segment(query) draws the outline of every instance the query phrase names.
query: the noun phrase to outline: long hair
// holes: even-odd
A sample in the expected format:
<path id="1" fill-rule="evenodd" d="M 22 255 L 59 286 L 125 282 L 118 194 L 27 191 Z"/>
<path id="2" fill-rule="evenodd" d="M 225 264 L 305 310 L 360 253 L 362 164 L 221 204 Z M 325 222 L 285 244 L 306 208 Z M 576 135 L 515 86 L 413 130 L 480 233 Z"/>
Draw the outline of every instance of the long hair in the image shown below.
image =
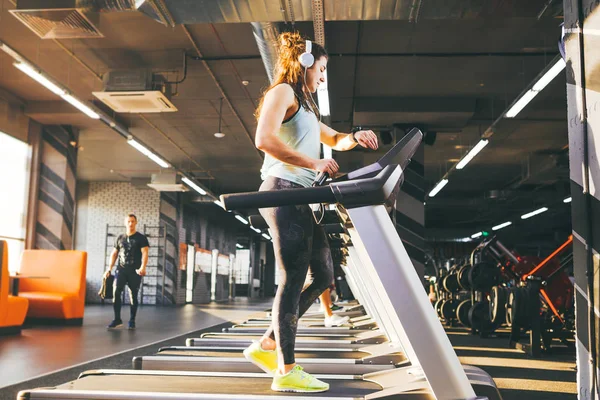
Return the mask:
<path id="1" fill-rule="evenodd" d="M 279 53 L 273 81 L 269 87 L 264 91 L 262 95 L 255 113 L 255 118 L 259 118 L 265 96 L 267 92 L 279 84 L 286 83 L 291 86 L 301 106 L 319 116 L 318 110 L 312 106 L 314 102 L 310 97 L 311 95 L 304 90 L 305 85 L 306 71 L 299 61 L 299 57 L 306 50 L 306 42 L 298 32 L 285 32 L 279 35 Z M 323 56 L 328 57 L 326 50 L 319 44 L 312 42 L 312 48 L 311 53 L 317 62 Z"/>

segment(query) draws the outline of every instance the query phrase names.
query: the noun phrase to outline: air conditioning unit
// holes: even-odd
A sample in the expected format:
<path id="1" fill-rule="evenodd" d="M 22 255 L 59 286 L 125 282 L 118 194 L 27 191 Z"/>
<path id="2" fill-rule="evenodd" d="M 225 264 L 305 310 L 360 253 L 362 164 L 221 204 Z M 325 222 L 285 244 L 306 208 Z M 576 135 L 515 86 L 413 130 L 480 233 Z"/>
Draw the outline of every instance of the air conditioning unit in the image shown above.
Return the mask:
<path id="1" fill-rule="evenodd" d="M 154 76 L 151 71 L 145 70 L 117 70 L 106 73 L 103 78 L 104 84 L 104 91 L 91 93 L 117 113 L 149 113 L 172 112 L 178 111 L 170 100 L 171 94 L 171 85 L 164 83 L 159 85 L 161 90 L 156 89 L 157 84 L 154 80 Z"/>
<path id="2" fill-rule="evenodd" d="M 183 192 L 190 191 L 185 184 L 181 183 L 181 178 L 176 172 L 172 171 L 165 171 L 158 174 L 152 174 L 151 178 L 151 182 L 146 185 L 160 192 Z"/>

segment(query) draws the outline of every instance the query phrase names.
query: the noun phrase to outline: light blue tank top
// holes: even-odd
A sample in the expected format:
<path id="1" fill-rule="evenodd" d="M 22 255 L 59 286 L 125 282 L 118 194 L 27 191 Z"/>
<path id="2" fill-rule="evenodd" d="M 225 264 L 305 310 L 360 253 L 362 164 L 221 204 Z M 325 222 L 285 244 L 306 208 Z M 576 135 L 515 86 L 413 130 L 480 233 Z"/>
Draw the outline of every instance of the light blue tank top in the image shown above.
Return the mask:
<path id="1" fill-rule="evenodd" d="M 314 113 L 308 111 L 301 106 L 298 111 L 289 121 L 283 122 L 277 136 L 287 145 L 293 149 L 314 159 L 320 159 L 320 128 L 319 121 Z M 269 176 L 276 177 L 290 181 L 305 187 L 310 187 L 315 179 L 318 171 L 287 164 L 267 154 L 266 153 L 263 165 L 261 169 L 261 177 L 263 181 Z"/>

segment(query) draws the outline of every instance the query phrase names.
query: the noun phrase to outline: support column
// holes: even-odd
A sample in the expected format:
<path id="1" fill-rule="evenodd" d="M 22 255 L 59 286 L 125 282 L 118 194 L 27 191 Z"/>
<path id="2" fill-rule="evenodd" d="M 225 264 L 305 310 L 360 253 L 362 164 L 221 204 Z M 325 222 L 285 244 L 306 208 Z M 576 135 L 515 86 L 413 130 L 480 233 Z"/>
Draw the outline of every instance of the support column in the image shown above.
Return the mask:
<path id="1" fill-rule="evenodd" d="M 38 185 L 36 206 L 37 208 L 33 214 L 35 218 L 35 238 L 31 237 L 33 248 L 42 249 L 65 250 L 73 249 L 73 240 L 75 213 L 75 193 L 78 131 L 70 126 L 43 126 L 38 150 L 34 149 L 34 158 L 39 150 L 39 173 L 33 181 Z"/>
<path id="2" fill-rule="evenodd" d="M 178 197 L 176 193 L 168 192 L 161 192 L 160 197 L 160 211 L 159 216 L 160 226 L 164 227 L 166 235 L 165 261 L 161 271 L 159 266 L 159 272 L 157 290 L 157 303 L 176 305 L 176 289 L 175 285 L 178 271 L 177 264 L 178 257 L 179 235 L 177 223 L 178 219 Z"/>
<path id="3" fill-rule="evenodd" d="M 578 399 L 598 399 L 598 356 L 600 327 L 598 318 L 600 307 L 599 283 L 600 245 L 600 163 L 598 158 L 600 151 L 600 79 L 597 72 L 600 68 L 600 59 L 597 54 L 600 47 L 600 7 L 597 1 L 587 0 L 564 0 L 567 89 L 569 128 L 569 148 L 572 208 L 573 246 L 575 285 L 577 370 Z"/>

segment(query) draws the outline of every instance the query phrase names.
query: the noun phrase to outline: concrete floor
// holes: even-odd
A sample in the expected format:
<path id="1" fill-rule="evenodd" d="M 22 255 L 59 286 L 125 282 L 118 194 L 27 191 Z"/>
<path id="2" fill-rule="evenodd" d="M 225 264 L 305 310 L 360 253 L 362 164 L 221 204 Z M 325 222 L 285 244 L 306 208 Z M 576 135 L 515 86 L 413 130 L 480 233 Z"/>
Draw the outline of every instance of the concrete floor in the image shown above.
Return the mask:
<path id="1" fill-rule="evenodd" d="M 106 326 L 113 318 L 112 305 L 86 305 L 83 327 L 36 326 L 23 330 L 21 335 L 0 336 L 0 388 L 49 373 L 146 345 L 230 321 L 243 321 L 250 315 L 270 307 L 273 301 L 249 301 L 245 298 L 238 298 L 235 302 L 224 304 L 202 305 L 190 305 L 174 307 L 141 306 L 138 310 L 136 331 L 130 331 L 123 327 L 115 330 L 107 330 Z M 129 315 L 128 306 L 123 306 L 122 316 L 126 325 Z"/>
<path id="2" fill-rule="evenodd" d="M 0 394 L 4 387 L 97 360 L 188 333 L 220 324 L 227 321 L 242 321 L 270 307 L 272 300 L 262 301 L 249 301 L 243 297 L 231 303 L 199 306 L 165 307 L 146 306 L 141 308 L 137 319 L 138 330 L 132 331 L 123 328 L 107 332 L 105 327 L 112 318 L 111 305 L 87 307 L 83 327 L 37 327 L 25 329 L 21 336 L 0 337 Z M 519 351 L 507 348 L 507 338 L 501 335 L 484 339 L 471 335 L 465 328 L 446 328 L 448 335 L 462 363 L 478 366 L 487 371 L 493 377 L 505 400 L 575 400 L 577 391 L 575 372 L 575 355 L 573 350 L 561 350 L 537 360 L 531 358 Z M 131 355 L 123 354 L 127 359 L 123 364 L 127 369 Z M 79 372 L 90 368 L 89 364 L 75 369 Z M 76 378 L 76 376 L 51 384 L 53 385 Z M 177 344 L 184 345 L 184 340 L 180 337 Z M 128 311 L 125 306 L 123 316 L 128 317 Z"/>
<path id="3" fill-rule="evenodd" d="M 466 328 L 446 328 L 447 333 L 462 364 L 472 365 L 482 368 L 492 376 L 505 400 L 518 400 L 522 399 L 535 400 L 576 400 L 578 391 L 576 382 L 575 353 L 574 348 L 557 347 L 549 354 L 544 354 L 538 359 L 534 359 L 518 350 L 508 348 L 508 329 L 501 329 L 496 336 L 483 339 L 478 336 L 471 335 Z"/>

